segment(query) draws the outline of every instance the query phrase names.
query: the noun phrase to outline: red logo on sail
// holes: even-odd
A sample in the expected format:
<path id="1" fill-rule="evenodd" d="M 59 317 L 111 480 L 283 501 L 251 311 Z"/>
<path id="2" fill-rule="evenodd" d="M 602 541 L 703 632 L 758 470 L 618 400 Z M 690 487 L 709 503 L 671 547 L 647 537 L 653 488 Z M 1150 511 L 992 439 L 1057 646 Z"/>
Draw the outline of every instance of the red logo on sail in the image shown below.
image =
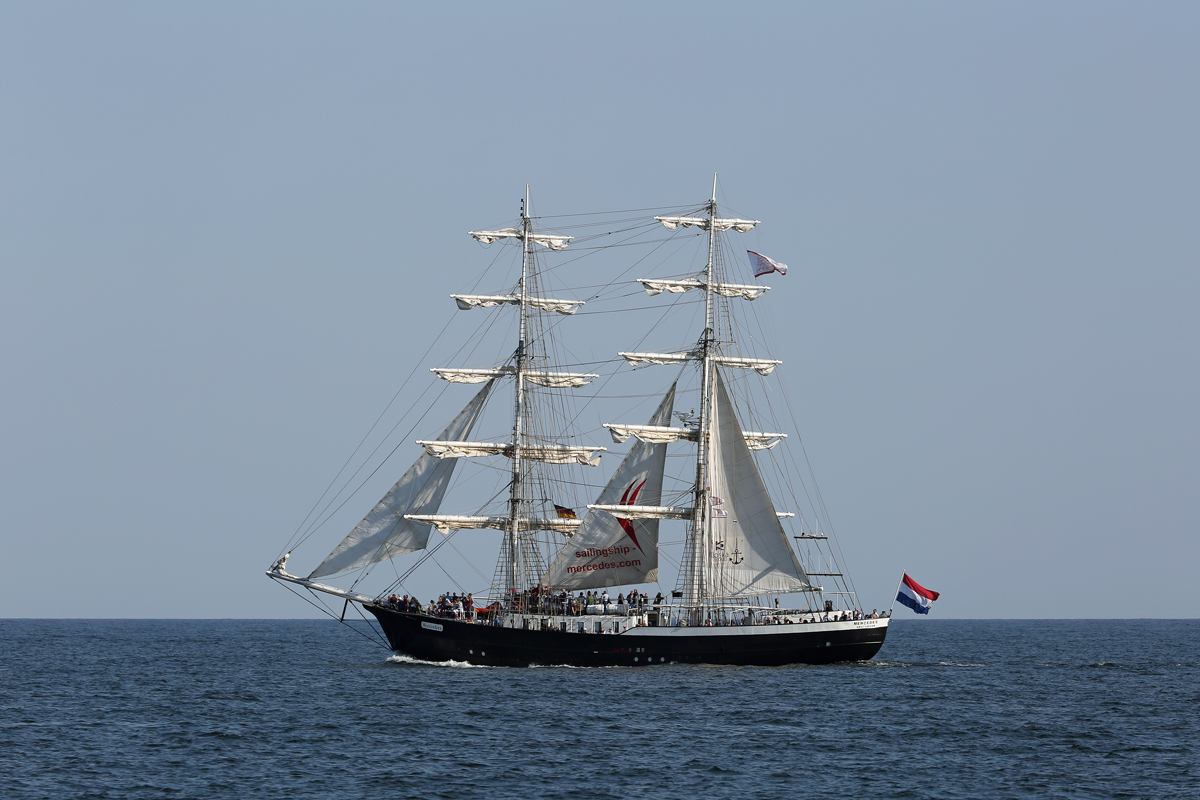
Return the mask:
<path id="1" fill-rule="evenodd" d="M 635 505 L 637 497 L 646 481 L 645 479 L 638 485 L 635 479 L 625 490 L 618 505 Z M 631 520 L 618 517 L 618 521 L 621 527 L 634 543 L 640 551 L 644 552 L 637 539 L 634 526 Z"/>

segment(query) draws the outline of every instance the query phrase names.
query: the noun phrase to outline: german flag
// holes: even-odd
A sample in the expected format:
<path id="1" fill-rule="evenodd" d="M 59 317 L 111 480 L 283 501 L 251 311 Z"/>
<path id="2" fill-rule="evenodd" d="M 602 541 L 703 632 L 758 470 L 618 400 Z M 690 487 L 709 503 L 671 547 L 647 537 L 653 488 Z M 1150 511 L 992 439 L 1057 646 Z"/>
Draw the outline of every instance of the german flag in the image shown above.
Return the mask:
<path id="1" fill-rule="evenodd" d="M 559 518 L 570 519 L 577 519 L 577 515 L 574 509 L 553 504 L 557 515 Z"/>

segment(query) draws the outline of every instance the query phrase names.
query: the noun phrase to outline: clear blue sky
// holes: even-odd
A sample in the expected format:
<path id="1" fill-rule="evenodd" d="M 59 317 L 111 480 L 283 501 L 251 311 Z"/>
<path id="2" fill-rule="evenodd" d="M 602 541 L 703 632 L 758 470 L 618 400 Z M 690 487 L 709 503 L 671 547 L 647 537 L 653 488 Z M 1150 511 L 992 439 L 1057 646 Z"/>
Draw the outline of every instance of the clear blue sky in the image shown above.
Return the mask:
<path id="1" fill-rule="evenodd" d="M 715 171 L 731 208 L 765 221 L 758 242 L 786 264 L 794 319 L 776 327 L 788 344 L 789 389 L 803 399 L 801 429 L 858 588 L 868 606 L 886 604 L 902 567 L 944 596 L 934 613 L 949 617 L 1200 616 L 1200 455 L 1200 273 L 1200 5 L 1192 3 L 770 3 L 602 4 L 7 3 L 0 6 L 0 466 L 1 617 L 297 617 L 310 610 L 261 574 L 452 311 L 444 301 L 486 263 L 464 231 L 509 221 L 528 182 L 543 214 L 703 202 Z"/>

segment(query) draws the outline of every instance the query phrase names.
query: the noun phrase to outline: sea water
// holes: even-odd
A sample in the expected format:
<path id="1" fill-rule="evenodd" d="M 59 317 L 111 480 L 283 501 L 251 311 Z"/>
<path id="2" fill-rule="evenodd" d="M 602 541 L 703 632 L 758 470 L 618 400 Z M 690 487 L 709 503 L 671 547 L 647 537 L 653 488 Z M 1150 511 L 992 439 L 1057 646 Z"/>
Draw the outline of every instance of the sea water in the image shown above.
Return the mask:
<path id="1" fill-rule="evenodd" d="M 415 663 L 386 652 L 363 622 L 353 628 L 330 621 L 0 620 L 0 798 L 29 798 L 622 798 L 1196 798 L 1200 797 L 1200 621 L 960 621 L 900 617 L 873 662 L 815 667 L 482 668 Z"/>

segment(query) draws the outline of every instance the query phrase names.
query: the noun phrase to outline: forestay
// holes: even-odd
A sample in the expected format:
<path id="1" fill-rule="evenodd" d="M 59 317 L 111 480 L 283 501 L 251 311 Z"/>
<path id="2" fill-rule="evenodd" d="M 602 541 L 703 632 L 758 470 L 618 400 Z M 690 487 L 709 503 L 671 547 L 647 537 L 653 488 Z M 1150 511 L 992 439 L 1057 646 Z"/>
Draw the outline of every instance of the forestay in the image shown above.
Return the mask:
<path id="1" fill-rule="evenodd" d="M 720 372 L 715 370 L 715 398 L 711 431 L 710 498 L 711 533 L 706 570 L 706 581 L 710 597 L 727 598 L 800 591 L 810 588 L 809 580 L 790 545 L 740 427 Z"/>
<path id="2" fill-rule="evenodd" d="M 406 519 L 404 515 L 435 513 L 440 506 L 457 462 L 453 460 L 442 460 L 426 453 L 422 455 L 381 500 L 309 576 L 309 580 L 355 569 L 425 548 L 431 531 L 429 523 Z M 447 440 L 469 435 L 480 414 L 492 384 L 488 382 L 442 433 L 441 439 Z"/>
<path id="3" fill-rule="evenodd" d="M 589 511 L 575 537 L 558 555 L 542 579 L 542 584 L 560 589 L 579 590 L 619 585 L 655 582 L 658 574 L 658 518 L 620 519 L 604 512 Z M 660 502 L 666 457 L 666 443 L 654 444 L 638 441 L 629 451 L 597 500 L 597 505 L 655 506 Z M 653 426 L 666 426 L 670 419 L 676 389 L 673 384 L 649 422 Z"/>

